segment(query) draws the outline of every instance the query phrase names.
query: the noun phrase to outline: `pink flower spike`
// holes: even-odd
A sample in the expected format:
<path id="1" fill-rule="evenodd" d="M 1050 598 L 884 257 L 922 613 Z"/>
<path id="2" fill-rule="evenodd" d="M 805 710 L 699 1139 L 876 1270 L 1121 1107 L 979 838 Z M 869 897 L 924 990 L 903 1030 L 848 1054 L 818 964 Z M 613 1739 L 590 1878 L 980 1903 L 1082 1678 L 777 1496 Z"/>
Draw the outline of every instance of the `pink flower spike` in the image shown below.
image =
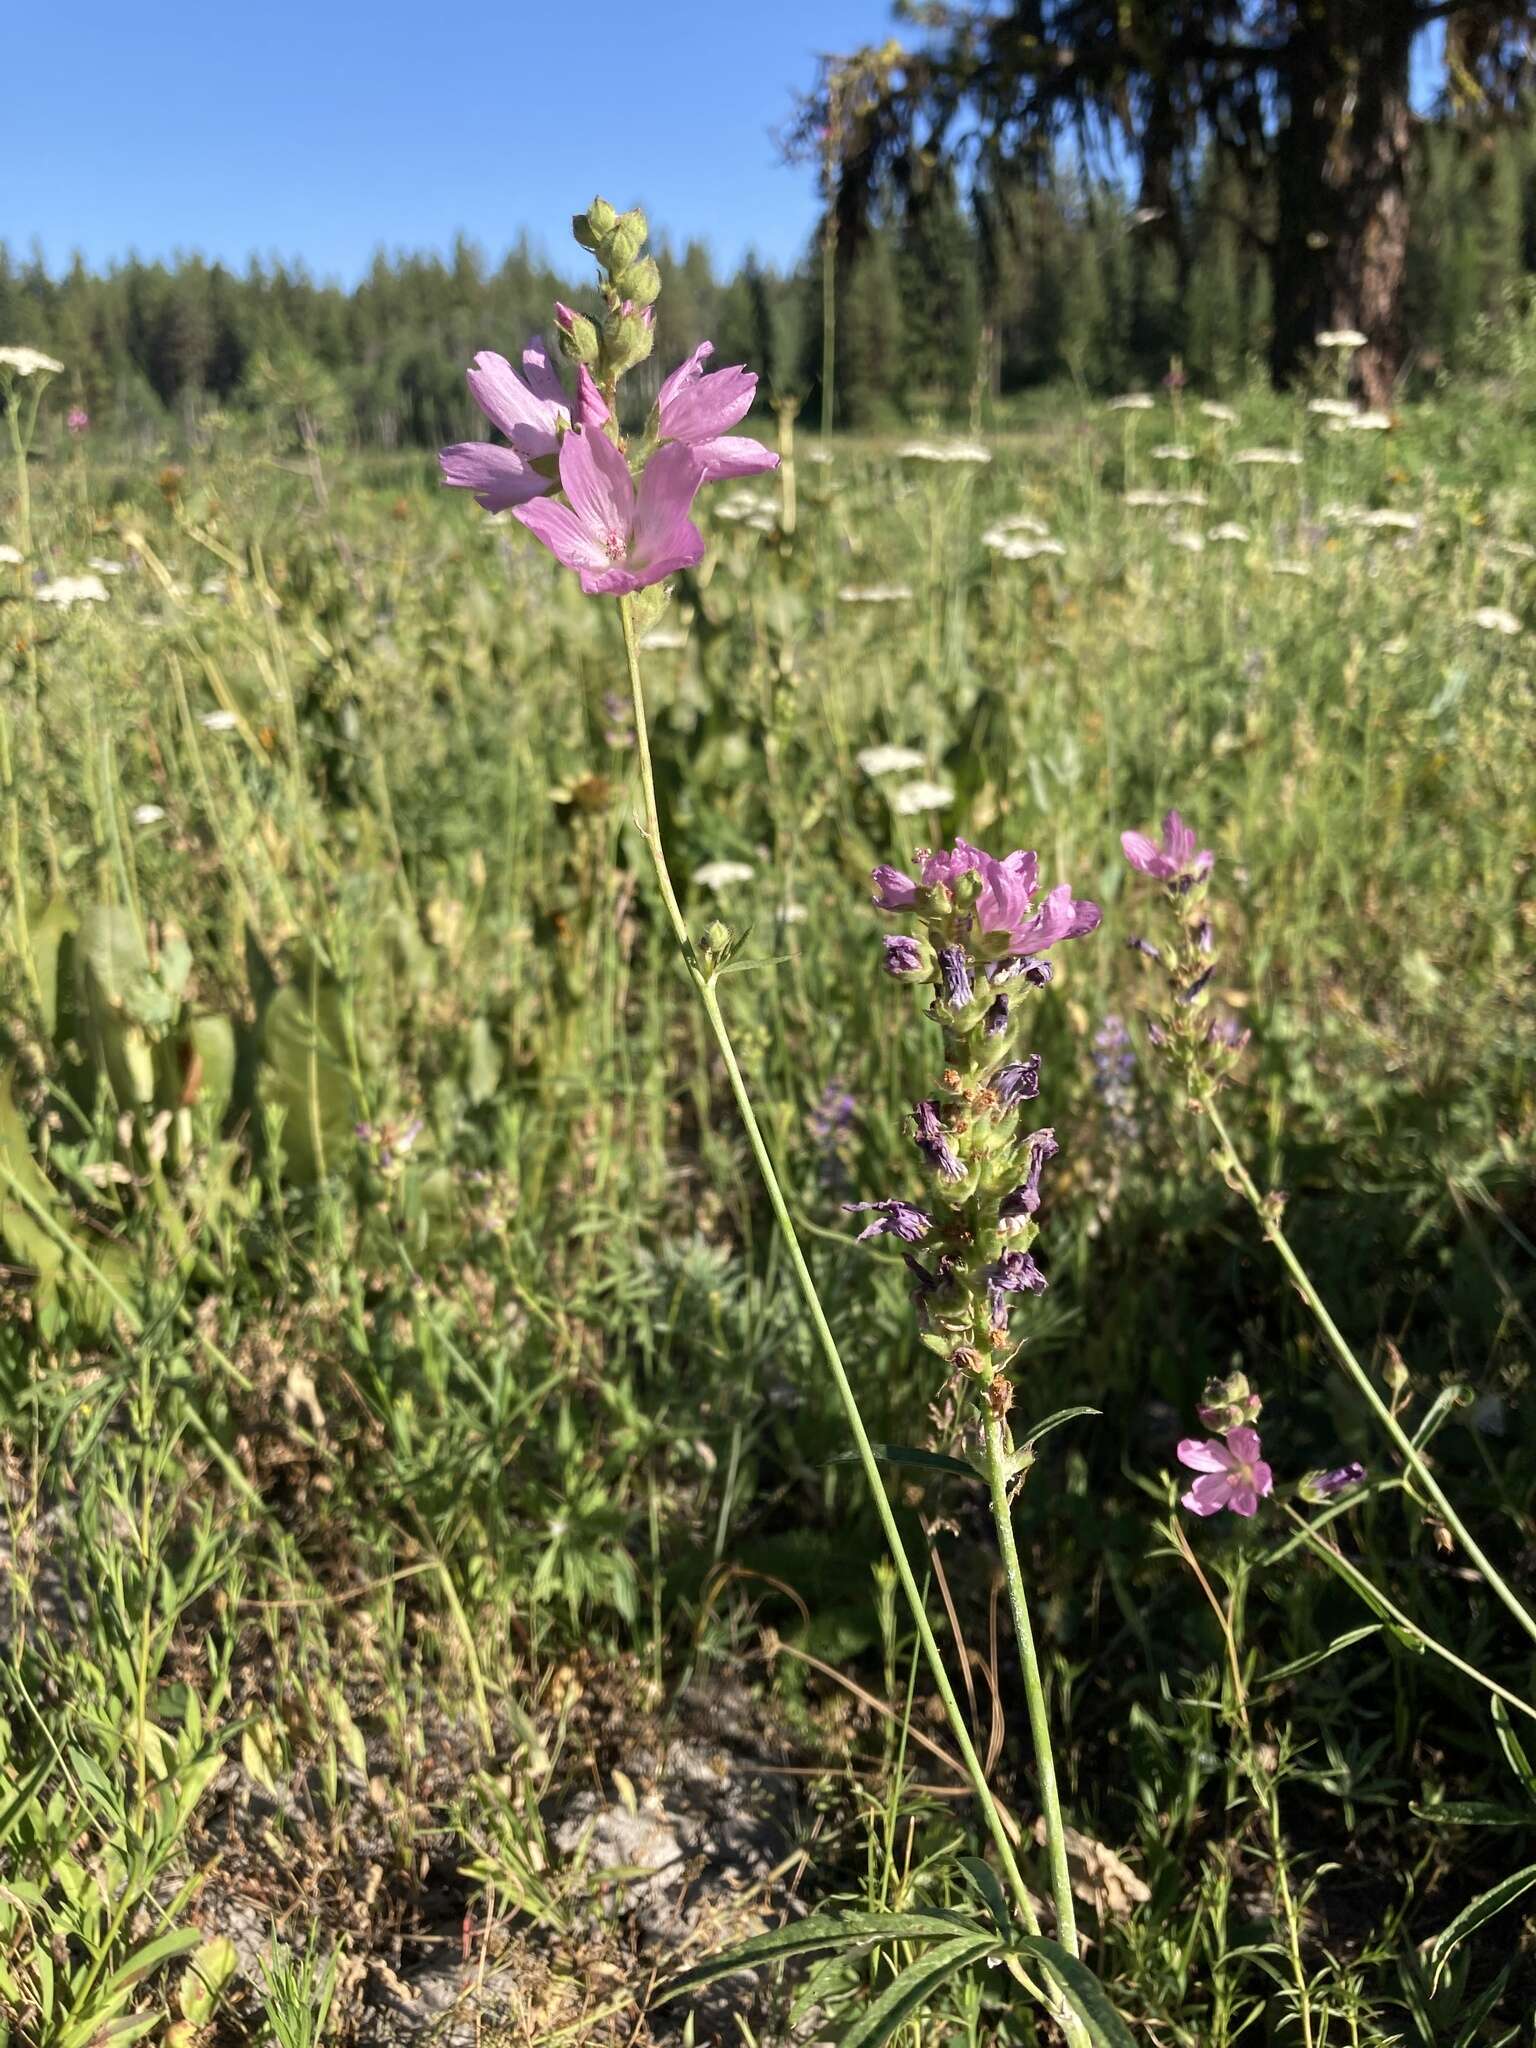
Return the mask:
<path id="1" fill-rule="evenodd" d="M 704 476 L 691 451 L 681 446 L 662 448 L 647 464 L 637 493 L 623 454 L 602 432 L 582 428 L 565 434 L 560 453 L 560 479 L 568 504 L 540 500 L 517 507 L 514 515 L 568 567 L 576 569 L 586 593 L 622 595 L 655 583 L 703 558 L 704 540 L 687 515 Z"/>
<path id="2" fill-rule="evenodd" d="M 777 467 L 778 457 L 761 443 L 747 438 L 728 437 L 728 430 L 738 424 L 752 406 L 758 377 L 739 365 L 706 374 L 702 365 L 714 353 L 713 343 L 706 340 L 662 383 L 657 402 L 660 439 L 691 446 L 702 464 L 706 482 L 751 474 Z"/>
<path id="3" fill-rule="evenodd" d="M 1270 1495 L 1274 1483 L 1271 1467 L 1262 1459 L 1262 1447 L 1257 1431 L 1242 1426 L 1230 1432 L 1225 1442 L 1215 1439 L 1184 1439 L 1176 1446 L 1179 1463 L 1201 1475 L 1181 1497 L 1181 1505 L 1204 1518 L 1226 1509 L 1246 1518 L 1256 1514 L 1259 1500 Z"/>
<path id="4" fill-rule="evenodd" d="M 1215 856 L 1210 849 L 1196 850 L 1196 833 L 1183 820 L 1177 809 L 1170 809 L 1164 818 L 1161 849 L 1140 832 L 1122 832 L 1121 841 L 1124 857 L 1133 868 L 1151 877 L 1168 881 L 1201 879 L 1211 871 Z"/>

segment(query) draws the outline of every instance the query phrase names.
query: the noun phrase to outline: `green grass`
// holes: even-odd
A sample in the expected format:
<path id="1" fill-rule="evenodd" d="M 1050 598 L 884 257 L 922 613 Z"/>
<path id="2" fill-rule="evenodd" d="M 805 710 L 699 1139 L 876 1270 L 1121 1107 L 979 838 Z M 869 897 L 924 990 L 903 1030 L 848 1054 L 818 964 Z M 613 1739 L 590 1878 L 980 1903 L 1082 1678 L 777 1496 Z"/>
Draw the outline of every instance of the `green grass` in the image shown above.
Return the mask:
<path id="1" fill-rule="evenodd" d="M 445 1868 L 579 1954 L 598 1888 L 549 1849 L 541 1805 L 600 1765 L 598 1699 L 636 1724 L 731 1675 L 830 1773 L 803 1894 L 908 1908 L 966 1901 L 956 1859 L 979 1844 L 909 1727 L 939 1737 L 882 1569 L 880 1542 L 714 1060 L 660 918 L 639 838 L 618 624 L 512 526 L 434 489 L 426 457 L 288 463 L 230 431 L 160 483 L 160 459 L 52 444 L 30 466 L 36 568 L 52 577 L 117 560 L 105 604 L 37 605 L 27 570 L 0 569 L 0 698 L 9 750 L 1 968 L 12 1042 L 0 1112 L 0 1389 L 14 1608 L 0 1651 L 0 2004 L 17 2040 L 58 2048 L 181 2024 L 205 2040 L 300 2040 L 325 1968 L 186 1972 L 230 1848 L 227 1758 L 276 1801 L 277 1854 L 244 1894 L 294 1942 L 400 1959 L 431 1921 Z M 1337 1318 L 1413 1426 L 1446 1386 L 1467 1388 L 1433 1439 L 1438 1473 L 1519 1590 L 1532 1585 L 1533 891 L 1536 476 L 1507 395 L 1465 390 L 1408 412 L 1390 435 L 1330 434 L 1296 402 L 1250 393 L 1235 426 L 1051 406 L 978 467 L 903 460 L 890 441 L 799 448 L 797 532 L 727 518 L 737 485 L 704 500 L 711 546 L 645 657 L 664 825 L 690 922 L 752 929 L 724 986 L 726 1010 L 874 1437 L 945 1445 L 944 1387 L 915 1335 L 900 1262 L 853 1246 L 841 1201 L 918 1190 L 903 1114 L 926 1086 L 931 1030 L 883 973 L 867 870 L 940 835 L 1028 847 L 1106 911 L 1037 1005 L 1041 1118 L 1058 1132 L 1018 1424 L 1080 1402 L 1104 1412 L 1047 1438 L 1019 1506 L 1073 1824 L 1122 1854 L 1151 1896 L 1097 1928 L 1091 1961 L 1141 2040 L 1297 2042 L 1273 1814 L 1321 2043 L 1510 2040 L 1536 1985 L 1513 1903 L 1434 1969 L 1421 1948 L 1534 1853 L 1531 1795 L 1476 1690 L 1383 1627 L 1363 1603 L 1271 1523 L 1188 1529 L 1212 1581 L 1236 1588 L 1237 1665 L 1166 1527 L 1203 1380 L 1240 1361 L 1265 1392 L 1265 1446 L 1282 1484 L 1348 1455 L 1396 1471 L 1134 1025 L 1147 988 L 1125 943 L 1146 913 L 1117 841 L 1177 802 L 1218 853 L 1219 994 L 1254 1032 L 1226 1111 Z M 1526 1699 L 1533 1671 L 1516 1632 L 1401 1489 L 1368 1493 L 1331 1532 L 1401 1608 Z M 919 1550 L 927 1531 L 969 1645 L 985 1660 L 994 1548 L 983 1501 L 911 1470 L 892 1480 Z M 939 1995 L 922 2041 L 1043 2042 L 1030 2008 L 990 1972 Z M 856 757 L 880 742 L 911 747 L 954 796 L 936 815 L 902 816 Z M 1027 1820 L 1035 1808 L 1015 1670 L 1002 1649 L 999 1791 Z M 1111 1013 L 1137 1031 L 1128 1106 L 1098 1092 L 1092 1037 Z M 1066 553 L 1009 562 L 980 537 L 1009 513 L 1036 516 Z M 325 2037 L 355 2033 L 362 1978 L 342 1973 Z M 1234 449 L 1300 446 L 1301 467 L 1234 466 Z M 1410 511 L 1416 531 L 1362 526 L 1328 507 Z M 826 1999 L 884 1981 L 869 1959 L 827 1979 Z M 689 878 L 720 860 L 753 870 L 717 896 Z M 1198 508 L 1126 505 L 1152 487 L 1205 493 Z M 834 1136 L 815 1124 L 828 1089 L 854 1099 Z M 1490 605 L 1523 622 L 1512 637 L 1473 622 Z"/>

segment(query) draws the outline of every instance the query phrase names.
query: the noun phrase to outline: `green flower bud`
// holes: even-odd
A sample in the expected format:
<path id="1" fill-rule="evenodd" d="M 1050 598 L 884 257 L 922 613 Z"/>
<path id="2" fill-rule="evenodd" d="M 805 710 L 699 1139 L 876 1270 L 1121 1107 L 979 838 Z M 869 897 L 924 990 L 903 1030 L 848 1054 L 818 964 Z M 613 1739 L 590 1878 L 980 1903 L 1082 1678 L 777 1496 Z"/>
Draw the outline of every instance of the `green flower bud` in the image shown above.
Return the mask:
<path id="1" fill-rule="evenodd" d="M 558 324 L 558 342 L 562 354 L 567 360 L 590 368 L 597 363 L 601 352 L 601 340 L 595 323 L 586 316 L 577 314 L 568 325 Z"/>
<path id="2" fill-rule="evenodd" d="M 654 337 L 652 328 L 635 312 L 614 311 L 603 322 L 603 353 L 606 366 L 612 376 L 617 377 L 649 356 L 653 346 Z"/>
<path id="3" fill-rule="evenodd" d="M 1197 1410 L 1201 1423 L 1216 1434 L 1224 1435 L 1239 1427 L 1252 1425 L 1257 1421 L 1262 1405 L 1260 1397 L 1252 1391 L 1244 1373 L 1236 1371 L 1227 1376 L 1207 1383 Z"/>
<path id="4" fill-rule="evenodd" d="M 599 196 L 595 198 L 587 212 L 573 217 L 573 233 L 578 244 L 592 253 L 600 253 L 601 244 L 612 232 L 618 217 L 611 204 Z"/>
<path id="5" fill-rule="evenodd" d="M 602 258 L 611 275 L 615 277 L 636 261 L 648 235 L 648 224 L 642 210 L 634 207 L 611 221 L 603 236 Z M 594 224 L 595 205 L 588 215 L 589 223 Z"/>
<path id="6" fill-rule="evenodd" d="M 662 281 L 658 266 L 652 258 L 645 257 L 631 264 L 613 277 L 614 288 L 621 299 L 642 307 L 652 305 L 659 295 Z"/>

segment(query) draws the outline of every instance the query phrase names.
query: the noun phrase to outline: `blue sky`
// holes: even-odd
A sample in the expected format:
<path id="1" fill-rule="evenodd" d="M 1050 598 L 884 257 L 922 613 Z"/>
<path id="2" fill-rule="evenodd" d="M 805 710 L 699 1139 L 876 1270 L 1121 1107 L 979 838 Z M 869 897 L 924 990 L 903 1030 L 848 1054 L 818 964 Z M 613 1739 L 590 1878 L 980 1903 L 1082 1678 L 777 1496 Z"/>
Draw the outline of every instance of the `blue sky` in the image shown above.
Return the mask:
<path id="1" fill-rule="evenodd" d="M 5 30 L 6 105 L 0 129 L 0 239 L 22 254 L 38 243 L 50 268 L 62 269 L 77 249 L 95 267 L 132 252 L 152 258 L 193 250 L 241 267 L 252 254 L 302 258 L 318 276 L 355 280 L 378 248 L 446 249 L 461 230 L 495 259 L 522 231 L 564 261 L 568 215 L 598 190 L 619 204 L 645 203 L 658 230 L 702 237 L 725 265 L 751 249 L 781 265 L 799 256 L 816 213 L 811 174 L 783 163 L 773 138 L 824 49 L 847 50 L 893 32 L 886 0 L 567 0 L 480 0 L 473 9 L 394 0 L 261 0 L 249 8 L 217 0 L 151 0 L 147 8 L 80 0 L 66 18 L 44 7 L 23 8 Z M 1415 95 L 1424 99 L 1438 53 L 1420 50 Z"/>
<path id="2" fill-rule="evenodd" d="M 64 12 L 20 7 L 4 32 L 5 107 L 0 126 L 0 237 L 19 253 L 38 243 L 53 270 L 79 249 L 93 266 L 134 251 L 149 258 L 193 249 L 241 266 L 252 253 L 301 256 L 318 275 L 356 278 L 377 248 L 446 248 L 460 229 L 495 257 L 524 229 L 563 259 L 569 214 L 599 190 L 619 204 L 645 203 L 657 228 L 701 236 L 726 263 L 750 249 L 781 263 L 797 256 L 815 215 L 813 180 L 782 163 L 772 133 L 814 77 L 817 51 L 852 48 L 891 33 L 890 0 L 536 0 L 487 0 L 432 9 L 400 0 L 260 0 L 256 6 L 157 0 L 142 8 L 85 0 Z"/>

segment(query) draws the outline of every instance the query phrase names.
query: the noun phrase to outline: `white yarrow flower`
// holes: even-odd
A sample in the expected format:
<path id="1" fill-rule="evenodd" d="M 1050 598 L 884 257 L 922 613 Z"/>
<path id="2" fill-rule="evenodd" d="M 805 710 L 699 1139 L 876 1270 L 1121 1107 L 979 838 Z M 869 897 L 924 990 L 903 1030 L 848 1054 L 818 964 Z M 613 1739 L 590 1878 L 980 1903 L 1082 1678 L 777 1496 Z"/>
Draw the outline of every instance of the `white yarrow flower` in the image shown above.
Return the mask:
<path id="1" fill-rule="evenodd" d="M 953 801 L 955 792 L 952 787 L 935 781 L 915 780 L 903 785 L 892 793 L 889 800 L 893 811 L 898 815 L 909 816 L 944 808 Z"/>
<path id="2" fill-rule="evenodd" d="M 1244 466 L 1300 466 L 1304 459 L 1301 451 L 1290 448 L 1263 446 L 1238 450 L 1231 458 L 1234 464 Z"/>
<path id="3" fill-rule="evenodd" d="M 1223 402 L 1206 400 L 1200 403 L 1200 411 L 1206 417 L 1220 424 L 1232 424 L 1236 422 L 1237 416 L 1235 409 Z"/>
<path id="4" fill-rule="evenodd" d="M 1340 430 L 1352 432 L 1388 431 L 1393 427 L 1392 415 L 1382 411 L 1360 411 L 1354 413 L 1346 420 L 1340 422 Z"/>
<path id="5" fill-rule="evenodd" d="M 18 345 L 0 347 L 0 369 L 9 369 L 16 377 L 26 377 L 40 373 L 61 373 L 65 367 L 61 362 L 30 346 Z"/>
<path id="6" fill-rule="evenodd" d="M 39 602 L 67 607 L 79 602 L 107 602 L 109 590 L 97 574 L 69 577 L 61 577 L 39 586 L 35 593 Z"/>
<path id="7" fill-rule="evenodd" d="M 1311 575 L 1310 565 L 1304 561 L 1289 559 L 1278 559 L 1269 564 L 1274 574 L 1304 578 Z"/>
<path id="8" fill-rule="evenodd" d="M 1355 329 L 1336 330 L 1326 330 L 1317 334 L 1315 338 L 1317 347 L 1327 350 L 1353 351 L 1367 346 L 1368 336 Z"/>
<path id="9" fill-rule="evenodd" d="M 24 558 L 19 550 L 9 544 L 0 543 L 0 565 L 19 565 L 23 562 Z"/>
<path id="10" fill-rule="evenodd" d="M 983 545 L 990 548 L 1000 546 L 1011 536 L 1022 533 L 1039 538 L 1049 538 L 1049 527 L 1035 516 L 1025 513 L 1019 513 L 1007 516 L 995 522 L 984 531 L 981 537 Z"/>
<path id="11" fill-rule="evenodd" d="M 1147 393 L 1126 393 L 1111 398 L 1107 403 L 1106 410 L 1113 412 L 1136 412 L 1155 410 L 1155 400 Z"/>
<path id="12" fill-rule="evenodd" d="M 1239 544 L 1248 542 L 1251 538 L 1250 529 L 1239 522 L 1227 521 L 1210 528 L 1208 537 L 1213 541 Z"/>
<path id="13" fill-rule="evenodd" d="M 872 779 L 895 773 L 910 773 L 925 766 L 926 758 L 924 754 L 914 749 L 896 744 L 879 744 L 862 749 L 856 756 L 857 764 L 865 775 Z"/>
<path id="14" fill-rule="evenodd" d="M 221 709 L 202 714 L 199 721 L 205 730 L 217 733 L 229 732 L 237 728 L 238 720 L 234 713 Z"/>
<path id="15" fill-rule="evenodd" d="M 116 576 L 126 573 L 126 564 L 106 558 L 91 557 L 86 566 L 104 576 Z"/>
<path id="16" fill-rule="evenodd" d="M 692 879 L 696 886 L 719 894 L 731 887 L 751 881 L 755 872 L 752 865 L 740 861 L 718 860 L 703 865 L 694 872 Z"/>
<path id="17" fill-rule="evenodd" d="M 132 820 L 136 825 L 145 826 L 160 822 L 166 814 L 163 808 L 156 803 L 144 802 L 135 807 L 131 814 Z"/>
<path id="18" fill-rule="evenodd" d="M 1204 537 L 1198 532 L 1187 530 L 1172 532 L 1168 537 L 1170 544 L 1192 554 L 1198 554 L 1204 551 L 1205 543 Z"/>
<path id="19" fill-rule="evenodd" d="M 949 442 L 909 441 L 898 446 L 894 453 L 900 458 L 948 464 L 955 463 L 988 464 L 992 460 L 991 451 L 978 441 L 958 439 Z"/>
<path id="20" fill-rule="evenodd" d="M 1314 398 L 1307 403 L 1307 413 L 1320 417 L 1337 420 L 1350 420 L 1356 416 L 1358 409 L 1352 402 L 1330 398 Z"/>
<path id="21" fill-rule="evenodd" d="M 1515 636 L 1523 630 L 1520 619 L 1507 609 L 1497 606 L 1482 606 L 1473 611 L 1470 616 L 1472 623 L 1481 629 L 1505 636 Z"/>
<path id="22" fill-rule="evenodd" d="M 653 627 L 639 637 L 638 646 L 646 651 L 678 651 L 688 646 L 688 634 L 675 628 Z"/>
<path id="23" fill-rule="evenodd" d="M 910 600 L 913 594 L 911 586 L 893 583 L 864 586 L 844 585 L 837 591 L 839 602 L 850 604 L 879 604 L 900 602 Z"/>
<path id="24" fill-rule="evenodd" d="M 1153 447 L 1150 452 L 1152 459 L 1175 462 L 1188 462 L 1194 459 L 1195 451 L 1182 444 L 1164 443 Z"/>
<path id="25" fill-rule="evenodd" d="M 1006 538 L 994 551 L 1002 559 L 1010 561 L 1029 561 L 1043 557 L 1064 557 L 1067 551 L 1064 545 L 1054 538 L 1036 539 L 1023 536 Z"/>

